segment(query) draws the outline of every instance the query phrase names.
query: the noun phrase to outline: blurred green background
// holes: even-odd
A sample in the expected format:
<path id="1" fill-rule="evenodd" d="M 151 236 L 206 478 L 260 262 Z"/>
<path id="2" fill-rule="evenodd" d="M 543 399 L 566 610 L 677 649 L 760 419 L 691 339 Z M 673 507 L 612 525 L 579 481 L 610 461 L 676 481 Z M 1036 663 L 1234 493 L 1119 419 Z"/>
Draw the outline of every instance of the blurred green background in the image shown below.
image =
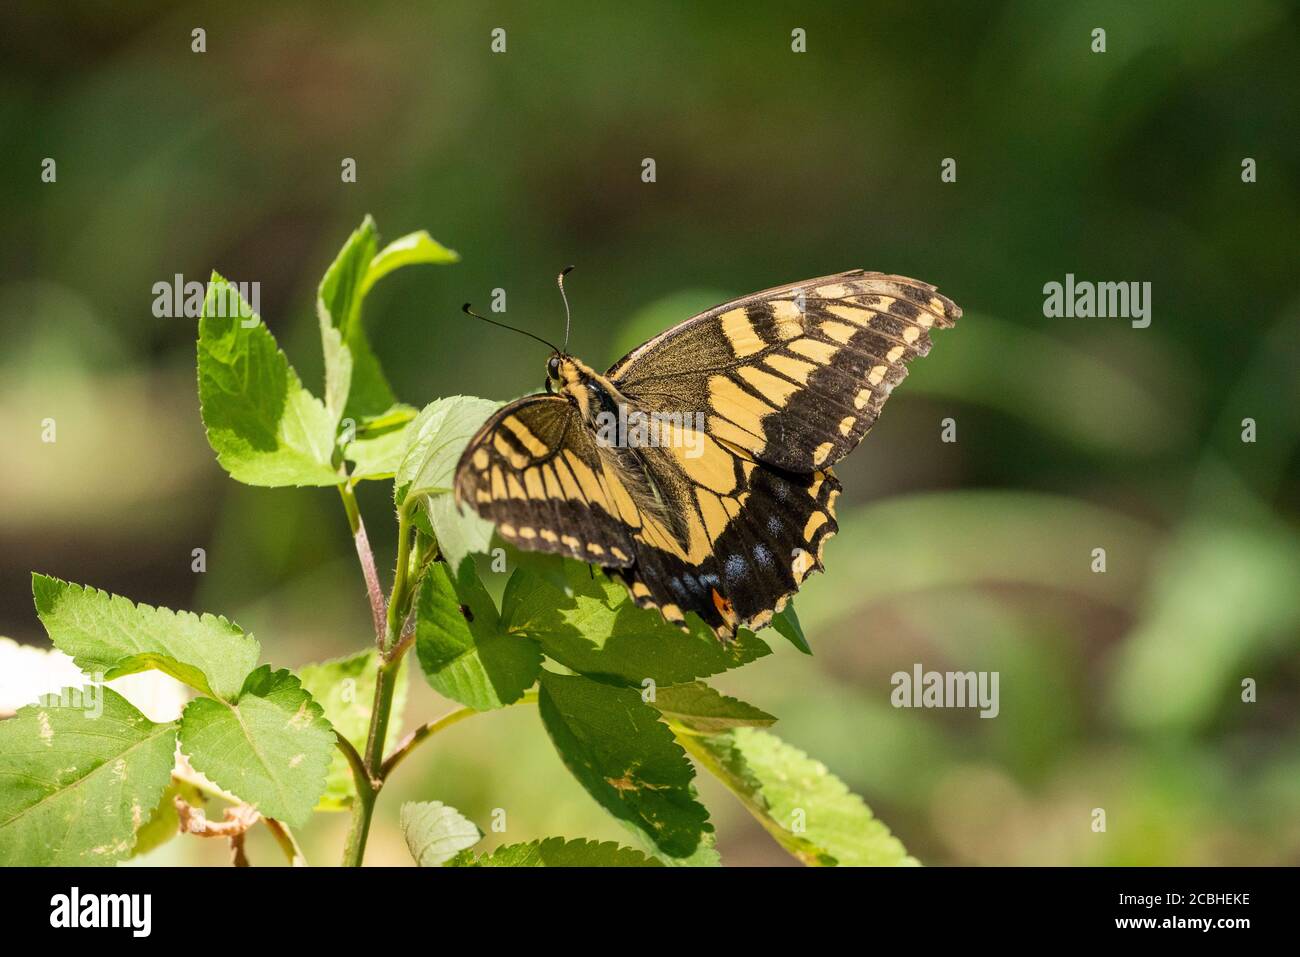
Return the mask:
<path id="1" fill-rule="evenodd" d="M 599 366 L 641 338 L 727 296 L 860 266 L 933 281 L 966 312 L 899 390 L 874 432 L 842 466 L 841 532 L 797 604 L 816 656 L 807 659 L 771 633 L 774 654 L 715 683 L 781 717 L 775 731 L 843 776 L 925 864 L 1300 864 L 1300 412 L 1297 260 L 1300 18 L 1290 3 L 1243 2 L 728 5 L 496 4 L 8 4 L 0 20 L 0 244 L 0 435 L 0 634 L 43 645 L 29 594 L 33 568 L 153 603 L 225 613 L 260 638 L 266 659 L 290 668 L 365 646 L 370 626 L 345 520 L 334 490 L 263 490 L 230 482 L 205 444 L 194 387 L 194 321 L 153 317 L 153 283 L 221 273 L 261 284 L 261 313 L 310 387 L 320 389 L 314 286 L 340 244 L 368 211 L 388 239 L 422 227 L 463 255 L 460 266 L 404 270 L 377 287 L 366 307 L 373 341 L 400 398 L 415 405 L 462 391 L 504 400 L 542 385 L 544 351 L 534 343 L 465 319 L 457 307 L 507 289 L 509 321 L 558 337 L 563 315 L 553 275 L 573 262 L 574 352 Z M 494 807 L 508 810 L 508 842 L 548 835 L 624 837 L 563 770 L 531 708 L 513 708 L 456 726 L 406 764 L 380 802 L 368 862 L 409 863 L 396 823 L 401 799 L 442 799 L 487 827 Z M 891 709 L 889 676 L 913 666 L 1001 672 L 1001 714 Z M 1151 282 L 1153 323 L 1042 317 L 1044 282 L 1079 279 Z M 789 863 L 725 791 L 704 781 L 727 864 Z M 361 500 L 383 566 L 393 549 L 388 483 L 370 483 Z M 321 815 L 302 835 L 312 861 L 336 861 L 347 819 Z M 225 860 L 216 842 L 182 840 L 154 854 L 155 863 Z M 449 708 L 416 676 L 407 724 Z M 507 29 L 507 53 L 489 52 L 492 28 Z M 192 548 L 208 549 L 207 573 L 190 572 Z M 939 442 L 942 418 L 957 420 L 957 443 Z M 792 28 L 807 30 L 808 53 L 790 52 Z M 190 52 L 192 28 L 207 29 L 207 53 Z M 1092 28 L 1107 29 L 1107 53 L 1090 52 Z M 40 182 L 42 158 L 57 159 L 57 183 Z M 340 182 L 342 158 L 356 158 L 358 182 Z M 1258 183 L 1241 182 L 1243 157 L 1258 161 Z M 253 843 L 253 862 L 279 861 L 269 844 Z M 957 159 L 957 182 L 940 182 L 942 158 Z M 1258 682 L 1258 703 L 1241 703 L 1242 679 Z M 1244 417 L 1258 421 L 1258 442 L 1240 441 Z M 1095 547 L 1107 549 L 1106 574 L 1089 570 Z M 41 443 L 44 418 L 57 419 L 57 443 Z M 656 159 L 657 183 L 640 181 L 644 157 Z M 1090 829 L 1095 807 L 1107 809 L 1107 833 Z"/>

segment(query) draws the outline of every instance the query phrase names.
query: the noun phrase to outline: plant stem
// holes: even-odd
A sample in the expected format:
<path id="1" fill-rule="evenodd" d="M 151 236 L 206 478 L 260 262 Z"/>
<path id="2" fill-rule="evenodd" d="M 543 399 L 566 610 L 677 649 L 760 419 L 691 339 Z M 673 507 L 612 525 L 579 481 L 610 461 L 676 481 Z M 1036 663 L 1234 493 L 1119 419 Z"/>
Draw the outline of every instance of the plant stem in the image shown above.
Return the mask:
<path id="1" fill-rule="evenodd" d="M 406 617 L 410 607 L 409 578 L 411 539 L 412 526 L 408 510 L 404 508 L 399 512 L 397 555 L 393 587 L 387 610 L 387 621 L 380 647 L 381 653 L 387 656 L 394 650 L 400 640 Z"/>
<path id="2" fill-rule="evenodd" d="M 364 761 L 350 741 L 336 730 L 336 745 L 348 761 L 354 780 L 358 788 L 368 785 L 374 787 L 365 768 Z"/>
<path id="3" fill-rule="evenodd" d="M 378 775 L 383 759 L 383 752 L 401 659 L 409 644 L 399 643 L 411 603 L 412 581 L 410 576 L 412 527 L 408 510 L 399 511 L 398 545 L 393 588 L 387 605 L 386 624 L 378 638 L 381 660 L 376 676 L 375 691 L 364 755 L 357 756 L 355 750 L 340 744 L 352 765 L 357 794 L 352 811 L 352 819 L 343 859 L 344 866 L 361 866 L 374 808 L 382 783 Z"/>
<path id="4" fill-rule="evenodd" d="M 381 663 L 376 676 L 375 695 L 364 760 L 364 764 L 367 774 L 374 782 L 376 792 L 381 782 L 378 772 L 383 760 L 383 750 L 396 684 L 400 660 Z"/>
<path id="5" fill-rule="evenodd" d="M 337 486 L 344 505 L 366 586 L 377 643 L 381 640 L 385 627 L 386 611 L 384 598 L 373 553 L 354 492 L 350 484 L 344 482 Z"/>
<path id="6" fill-rule="evenodd" d="M 377 792 L 368 786 L 363 789 L 358 788 L 358 794 L 353 804 L 351 824 L 344 852 L 342 864 L 347 867 L 359 867 L 362 863 Z"/>

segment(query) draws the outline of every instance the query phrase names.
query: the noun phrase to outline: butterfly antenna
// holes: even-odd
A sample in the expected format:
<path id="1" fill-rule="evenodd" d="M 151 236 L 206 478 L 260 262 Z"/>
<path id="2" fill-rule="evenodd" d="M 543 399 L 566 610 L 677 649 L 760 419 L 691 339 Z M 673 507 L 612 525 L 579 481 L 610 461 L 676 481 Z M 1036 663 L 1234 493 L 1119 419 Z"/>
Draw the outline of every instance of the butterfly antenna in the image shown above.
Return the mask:
<path id="1" fill-rule="evenodd" d="M 492 319 L 472 311 L 471 304 L 467 302 L 463 304 L 462 311 L 468 315 L 481 320 L 508 330 L 517 332 L 526 335 L 547 346 L 556 353 L 561 351 L 552 343 L 526 330 L 520 329 Z"/>
<path id="2" fill-rule="evenodd" d="M 566 318 L 564 345 L 563 353 L 567 354 L 567 347 L 569 339 L 571 319 L 570 314 L 570 309 L 564 287 L 564 278 L 576 267 L 573 265 L 569 265 L 562 270 L 557 277 L 557 283 L 565 306 Z"/>

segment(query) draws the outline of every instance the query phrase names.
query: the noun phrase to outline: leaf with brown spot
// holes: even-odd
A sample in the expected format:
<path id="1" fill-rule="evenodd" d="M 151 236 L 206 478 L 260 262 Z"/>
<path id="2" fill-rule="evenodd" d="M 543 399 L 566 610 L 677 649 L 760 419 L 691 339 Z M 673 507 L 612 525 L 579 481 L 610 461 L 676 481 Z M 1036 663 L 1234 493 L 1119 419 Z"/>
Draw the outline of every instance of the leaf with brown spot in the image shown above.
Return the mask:
<path id="1" fill-rule="evenodd" d="M 182 717 L 180 736 L 182 749 L 194 768 L 268 817 L 279 819 L 292 826 L 304 825 L 325 788 L 326 776 L 334 751 L 335 734 L 322 709 L 289 671 L 262 666 L 251 674 L 233 704 L 201 697 L 188 704 Z"/>
<path id="2" fill-rule="evenodd" d="M 135 843 L 135 835 L 169 783 L 174 760 L 177 724 L 154 724 L 115 691 L 101 686 L 81 690 L 83 707 L 72 707 L 71 689 L 19 710 L 15 716 L 0 722 L 0 861 L 8 865 L 39 866 L 111 865 L 129 855 Z"/>
<path id="3" fill-rule="evenodd" d="M 563 676 L 543 669 L 540 679 L 539 709 L 544 725 L 565 765 L 591 796 L 664 862 L 680 864 L 711 864 L 717 861 L 707 810 L 697 801 L 692 783 L 694 769 L 655 710 L 643 703 L 637 690 L 600 683 L 581 676 Z"/>

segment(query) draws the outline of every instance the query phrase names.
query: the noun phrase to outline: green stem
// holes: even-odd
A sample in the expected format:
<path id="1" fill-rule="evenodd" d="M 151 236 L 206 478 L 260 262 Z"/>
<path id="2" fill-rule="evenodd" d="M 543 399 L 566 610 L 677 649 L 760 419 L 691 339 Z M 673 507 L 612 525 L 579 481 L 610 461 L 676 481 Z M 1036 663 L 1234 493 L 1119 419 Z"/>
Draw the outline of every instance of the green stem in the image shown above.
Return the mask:
<path id="1" fill-rule="evenodd" d="M 345 480 L 337 486 L 344 505 L 347 518 L 351 532 L 355 536 L 361 526 L 361 518 L 359 510 L 359 506 L 352 488 Z"/>
<path id="2" fill-rule="evenodd" d="M 376 677 L 375 695 L 363 764 L 371 780 L 376 780 L 376 791 L 378 787 L 378 772 L 383 760 L 383 750 L 400 664 L 399 660 L 384 663 L 379 667 Z"/>
<path id="3" fill-rule="evenodd" d="M 400 639 L 402 628 L 410 608 L 409 577 L 412 524 L 407 509 L 403 508 L 399 513 L 399 520 L 396 567 L 393 587 L 387 610 L 387 624 L 381 651 L 385 656 L 391 653 Z"/>
<path id="4" fill-rule="evenodd" d="M 351 824 L 345 848 L 342 864 L 347 867 L 359 867 L 362 863 L 377 792 L 368 787 L 359 791 L 353 804 Z"/>
<path id="5" fill-rule="evenodd" d="M 387 609 L 386 624 L 379 648 L 382 660 L 376 675 L 375 689 L 365 750 L 359 768 L 355 763 L 353 768 L 357 791 L 352 810 L 352 819 L 343 859 L 344 866 L 360 866 L 363 860 L 374 808 L 382 783 L 378 775 L 383 759 L 383 752 L 401 660 L 407 646 L 398 647 L 402 629 L 411 605 L 411 523 L 408 511 L 404 509 L 399 512 L 398 543 L 394 582 Z"/>
<path id="6" fill-rule="evenodd" d="M 349 740 L 341 733 L 335 730 L 336 745 L 347 760 L 357 786 L 359 790 L 367 785 L 373 785 L 365 768 L 363 759 Z"/>

